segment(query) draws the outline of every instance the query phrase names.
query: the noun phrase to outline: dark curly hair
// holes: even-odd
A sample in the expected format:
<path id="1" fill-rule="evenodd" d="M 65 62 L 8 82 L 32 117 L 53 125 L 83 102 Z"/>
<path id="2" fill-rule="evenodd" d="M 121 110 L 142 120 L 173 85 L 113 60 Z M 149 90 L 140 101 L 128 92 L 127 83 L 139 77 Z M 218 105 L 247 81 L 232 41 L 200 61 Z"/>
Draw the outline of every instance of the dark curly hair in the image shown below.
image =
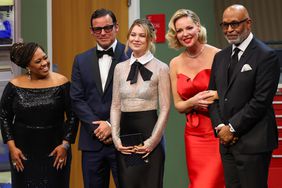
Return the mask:
<path id="1" fill-rule="evenodd" d="M 38 44 L 33 42 L 26 43 L 22 43 L 21 42 L 17 43 L 14 43 L 11 48 L 10 53 L 10 60 L 17 65 L 23 68 L 26 68 L 30 62 L 35 52 L 38 48 L 40 48 L 44 51 L 42 47 Z"/>

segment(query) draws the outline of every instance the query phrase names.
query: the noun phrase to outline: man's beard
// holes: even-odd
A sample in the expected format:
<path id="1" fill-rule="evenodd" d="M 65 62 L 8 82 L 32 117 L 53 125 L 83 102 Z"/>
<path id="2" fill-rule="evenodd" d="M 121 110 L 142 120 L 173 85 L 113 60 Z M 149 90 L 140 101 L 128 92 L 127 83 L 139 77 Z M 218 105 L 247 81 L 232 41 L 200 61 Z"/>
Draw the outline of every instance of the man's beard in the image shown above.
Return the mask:
<path id="1" fill-rule="evenodd" d="M 248 30 L 246 28 L 241 34 L 240 33 L 236 39 L 229 40 L 227 36 L 225 34 L 225 37 L 229 44 L 239 45 L 241 43 L 247 38 L 248 34 Z"/>

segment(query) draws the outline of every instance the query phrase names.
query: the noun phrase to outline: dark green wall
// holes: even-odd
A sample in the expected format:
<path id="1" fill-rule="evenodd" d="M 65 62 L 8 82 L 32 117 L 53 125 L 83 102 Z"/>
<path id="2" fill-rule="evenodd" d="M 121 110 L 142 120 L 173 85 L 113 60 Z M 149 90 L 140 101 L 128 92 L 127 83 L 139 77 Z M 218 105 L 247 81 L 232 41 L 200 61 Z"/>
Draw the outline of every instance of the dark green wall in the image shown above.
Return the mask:
<path id="1" fill-rule="evenodd" d="M 21 35 L 25 43 L 26 42 L 36 42 L 40 44 L 46 51 L 47 49 L 47 0 L 20 0 L 21 2 Z"/>
<path id="2" fill-rule="evenodd" d="M 166 129 L 166 156 L 165 171 L 164 188 L 180 188 L 187 187 L 189 182 L 186 168 L 185 153 L 184 140 L 184 136 L 185 116 L 176 112 L 172 103 L 172 108 L 169 119 L 169 122 Z M 213 45 L 215 43 L 214 16 L 214 9 L 212 0 L 206 1 L 208 0 L 140 0 L 141 8 L 141 18 L 143 18 L 148 14 L 166 14 L 166 30 L 170 18 L 177 9 L 183 8 L 190 9 L 197 13 L 201 20 L 202 25 L 203 25 L 207 28 L 208 36 L 208 43 Z M 155 56 L 168 64 L 173 57 L 180 53 L 180 52 L 168 48 L 167 43 L 158 43 L 156 46 L 157 48 Z"/>

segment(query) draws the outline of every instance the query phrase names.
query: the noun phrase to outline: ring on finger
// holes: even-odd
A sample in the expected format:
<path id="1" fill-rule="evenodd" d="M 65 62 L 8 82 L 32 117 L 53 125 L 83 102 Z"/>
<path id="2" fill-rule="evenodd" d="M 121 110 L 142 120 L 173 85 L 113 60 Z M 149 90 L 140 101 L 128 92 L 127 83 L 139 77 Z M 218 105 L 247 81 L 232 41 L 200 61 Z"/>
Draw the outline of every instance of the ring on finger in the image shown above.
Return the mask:
<path id="1" fill-rule="evenodd" d="M 14 167 L 15 166 L 18 164 L 15 162 L 12 163 Z"/>
<path id="2" fill-rule="evenodd" d="M 65 162 L 64 161 L 64 159 L 59 159 L 59 163 Z"/>

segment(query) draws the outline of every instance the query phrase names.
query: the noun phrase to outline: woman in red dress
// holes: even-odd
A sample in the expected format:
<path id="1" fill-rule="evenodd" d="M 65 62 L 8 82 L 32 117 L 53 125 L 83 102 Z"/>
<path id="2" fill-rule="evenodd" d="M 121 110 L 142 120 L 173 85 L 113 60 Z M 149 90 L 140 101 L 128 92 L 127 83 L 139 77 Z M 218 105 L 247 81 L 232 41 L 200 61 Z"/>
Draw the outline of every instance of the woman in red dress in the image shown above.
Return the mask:
<path id="1" fill-rule="evenodd" d="M 172 90 L 175 108 L 181 113 L 186 113 L 186 122 L 184 138 L 185 139 L 186 159 L 187 166 L 190 183 L 189 188 L 221 188 L 225 187 L 223 169 L 220 157 L 219 148 L 219 140 L 214 135 L 214 131 L 212 127 L 207 108 L 217 97 L 217 91 L 207 91 L 210 75 L 210 71 L 214 56 L 219 50 L 219 49 L 207 44 L 206 29 L 200 23 L 199 17 L 192 11 L 184 9 L 179 9 L 172 17 L 169 23 L 169 29 L 166 35 L 170 47 L 176 49 L 184 48 L 186 49 L 170 61 L 170 75 L 172 86 Z"/>

